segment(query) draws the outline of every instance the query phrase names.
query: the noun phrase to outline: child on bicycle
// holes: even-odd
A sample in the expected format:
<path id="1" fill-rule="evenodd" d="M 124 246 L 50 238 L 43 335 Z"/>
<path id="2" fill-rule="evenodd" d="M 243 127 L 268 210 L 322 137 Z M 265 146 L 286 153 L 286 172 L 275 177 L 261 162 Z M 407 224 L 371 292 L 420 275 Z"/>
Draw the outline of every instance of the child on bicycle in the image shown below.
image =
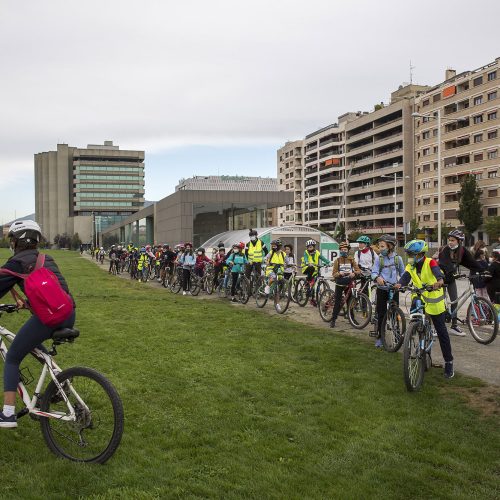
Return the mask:
<path id="1" fill-rule="evenodd" d="M 312 290 L 315 280 L 318 275 L 320 265 L 320 261 L 328 266 L 332 264 L 329 260 L 322 256 L 318 249 L 316 251 L 316 241 L 312 239 L 306 241 L 306 249 L 301 260 L 301 265 L 302 273 L 306 275 L 307 280 L 309 284 L 309 289 Z M 311 302 L 313 306 L 317 306 L 314 298 L 311 298 Z"/>
<path id="2" fill-rule="evenodd" d="M 231 301 L 236 303 L 236 299 L 235 295 L 240 273 L 244 273 L 246 264 L 248 264 L 248 260 L 244 252 L 245 248 L 245 244 L 241 241 L 240 243 L 233 245 L 231 254 L 226 258 L 226 264 L 230 267 L 232 280 L 231 287 Z"/>
<path id="3" fill-rule="evenodd" d="M 285 253 L 281 249 L 282 243 L 280 239 L 275 240 L 271 241 L 271 251 L 266 255 L 265 259 L 266 269 L 265 273 L 267 281 L 264 292 L 267 296 L 270 292 L 270 288 L 273 282 L 277 279 L 279 275 L 283 273 L 285 262 Z"/>
<path id="4" fill-rule="evenodd" d="M 426 242 L 422 240 L 412 240 L 405 245 L 404 249 L 408 256 L 408 263 L 403 274 L 395 287 L 407 286 L 411 281 L 417 288 L 423 288 L 425 284 L 432 286 L 433 291 L 424 291 L 422 295 L 422 299 L 425 304 L 425 313 L 430 317 L 436 331 L 445 363 L 444 374 L 444 378 L 452 378 L 454 374 L 453 359 L 451 345 L 449 336 L 445 321 L 445 313 L 446 309 L 445 298 L 443 289 L 444 281 L 444 275 L 437 262 L 434 260 L 425 256 L 428 250 L 428 246 Z M 412 299 L 417 298 L 413 295 Z"/>
<path id="5" fill-rule="evenodd" d="M 376 306 L 376 336 L 375 347 L 379 348 L 383 347 L 381 336 L 381 331 L 383 320 L 387 310 L 387 305 L 389 298 L 389 286 L 394 285 L 404 273 L 405 267 L 402 258 L 396 253 L 397 241 L 393 235 L 385 234 L 378 239 L 378 246 L 380 251 L 380 255 L 376 255 L 372 271 L 372 279 L 377 283 Z M 392 299 L 399 305 L 399 294 L 395 292 Z"/>
<path id="6" fill-rule="evenodd" d="M 149 262 L 150 260 L 145 247 L 141 247 L 140 254 L 137 261 L 137 270 L 140 277 L 140 282 L 147 282 L 149 273 Z"/>
<path id="7" fill-rule="evenodd" d="M 289 280 L 296 268 L 294 255 L 293 252 L 293 245 L 288 243 L 284 245 L 285 258 L 284 275 L 285 280 Z"/>
<path id="8" fill-rule="evenodd" d="M 200 277 L 204 277 L 205 268 L 207 263 L 213 263 L 213 262 L 210 258 L 206 256 L 204 247 L 200 247 L 197 251 L 196 262 L 194 270 L 195 270 L 195 274 Z"/>
<path id="9" fill-rule="evenodd" d="M 332 274 L 336 284 L 335 291 L 335 299 L 332 318 L 331 320 L 330 327 L 335 328 L 336 320 L 340 311 L 341 303 L 345 288 L 356 276 L 361 274 L 360 269 L 353 256 L 349 256 L 350 244 L 346 241 L 344 241 L 339 244 L 339 252 L 340 256 L 335 260 L 333 267 Z"/>
<path id="10" fill-rule="evenodd" d="M 188 242 L 184 244 L 184 252 L 178 259 L 179 264 L 182 265 L 183 274 L 182 275 L 183 295 L 191 295 L 190 289 L 191 285 L 191 272 L 194 267 L 196 263 L 196 258 L 193 252 L 193 248 L 192 243 Z"/>
<path id="11" fill-rule="evenodd" d="M 226 268 L 226 254 L 224 246 L 219 246 L 217 253 L 214 259 L 214 287 L 218 284 L 219 277 L 223 274 Z"/>
<path id="12" fill-rule="evenodd" d="M 72 328 L 75 321 L 75 304 L 73 299 L 73 309 L 69 317 L 62 323 L 56 327 L 46 326 L 34 313 L 25 323 L 18 332 L 7 353 L 4 369 L 4 403 L 3 410 L 0 414 L 0 427 L 7 428 L 17 427 L 17 419 L 15 409 L 16 392 L 19 381 L 19 367 L 24 358 L 36 347 L 45 349 L 41 343 L 50 338 L 54 331 L 63 328 Z M 9 230 L 10 247 L 14 254 L 1 269 L 20 274 L 28 274 L 33 271 L 39 254 L 38 248 L 41 238 L 41 229 L 36 222 L 28 220 L 14 222 Z M 22 279 L 0 271 L 0 297 L 12 290 L 15 285 L 19 285 L 24 292 L 24 284 Z M 69 294 L 68 286 L 57 265 L 51 256 L 45 254 L 45 261 L 44 266 L 55 274 L 63 290 Z M 25 306 L 17 298 L 19 307 Z"/>

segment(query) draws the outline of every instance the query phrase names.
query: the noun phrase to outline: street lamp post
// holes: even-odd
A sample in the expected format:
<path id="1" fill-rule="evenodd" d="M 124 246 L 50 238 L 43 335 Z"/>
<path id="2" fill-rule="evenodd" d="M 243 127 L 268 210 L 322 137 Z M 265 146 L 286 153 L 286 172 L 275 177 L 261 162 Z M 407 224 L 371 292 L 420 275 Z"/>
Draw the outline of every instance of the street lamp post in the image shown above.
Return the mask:
<path id="1" fill-rule="evenodd" d="M 408 176 L 404 176 L 404 173 L 402 176 L 398 176 L 396 171 L 392 174 L 385 174 L 380 176 L 383 178 L 390 178 L 394 177 L 394 232 L 395 238 L 397 241 L 397 180 L 400 179 L 411 178 Z"/>

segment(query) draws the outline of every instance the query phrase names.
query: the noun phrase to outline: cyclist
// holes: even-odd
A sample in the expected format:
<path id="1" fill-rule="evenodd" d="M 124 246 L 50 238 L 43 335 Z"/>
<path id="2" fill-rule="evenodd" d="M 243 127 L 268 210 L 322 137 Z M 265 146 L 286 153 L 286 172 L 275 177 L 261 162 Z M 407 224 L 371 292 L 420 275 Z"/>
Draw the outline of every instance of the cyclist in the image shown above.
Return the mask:
<path id="1" fill-rule="evenodd" d="M 196 263 L 196 258 L 193 252 L 193 248 L 192 243 L 186 242 L 184 245 L 184 252 L 178 259 L 179 264 L 182 265 L 183 272 L 182 281 L 183 291 L 183 295 L 191 295 L 190 289 L 191 283 L 191 271 L 194 267 Z"/>
<path id="2" fill-rule="evenodd" d="M 42 342 L 50 338 L 55 330 L 62 328 L 72 328 L 75 321 L 75 304 L 73 299 L 73 310 L 68 319 L 56 327 L 50 327 L 41 322 L 39 318 L 33 314 L 20 329 L 10 347 L 6 357 L 4 371 L 4 403 L 3 410 L 0 414 L 0 427 L 7 428 L 17 427 L 17 419 L 15 409 L 16 392 L 19 381 L 19 366 L 28 353 L 36 347 L 44 349 Z M 38 248 L 41 238 L 41 230 L 38 224 L 32 220 L 14 221 L 9 230 L 10 247 L 14 254 L 1 268 L 20 274 L 29 274 L 34 268 L 39 254 Z M 0 273 L 0 298 L 18 284 L 24 292 L 23 280 L 14 276 Z M 55 274 L 63 290 L 69 294 L 68 286 L 57 265 L 50 255 L 46 255 L 44 266 Z M 23 306 L 22 302 L 18 301 L 18 305 Z"/>
<path id="3" fill-rule="evenodd" d="M 256 230 L 250 228 L 249 233 L 250 241 L 247 243 L 245 253 L 248 263 L 246 267 L 245 273 L 247 278 L 250 279 L 252 271 L 255 269 L 256 273 L 260 276 L 261 273 L 262 263 L 264 259 L 264 256 L 268 254 L 268 250 L 262 240 L 258 238 L 258 234 Z"/>
<path id="4" fill-rule="evenodd" d="M 101 264 L 104 262 L 105 254 L 104 248 L 103 247 L 100 247 L 99 251 L 98 249 L 98 259 Z"/>
<path id="5" fill-rule="evenodd" d="M 433 291 L 424 291 L 421 298 L 425 304 L 425 312 L 431 319 L 437 334 L 445 363 L 444 374 L 445 378 L 452 378 L 454 374 L 453 360 L 451 344 L 445 321 L 445 312 L 446 308 L 443 288 L 444 282 L 444 275 L 437 262 L 434 260 L 425 256 L 428 249 L 427 243 L 422 240 L 412 240 L 405 245 L 404 249 L 408 256 L 408 263 L 403 274 L 395 287 L 407 286 L 411 281 L 416 287 L 421 288 L 425 285 L 432 285 Z"/>
<path id="6" fill-rule="evenodd" d="M 141 247 L 139 256 L 137 262 L 137 270 L 140 277 L 140 282 L 148 282 L 149 266 L 149 257 L 147 254 L 145 247 Z"/>
<path id="7" fill-rule="evenodd" d="M 357 251 L 354 256 L 356 262 L 360 268 L 362 272 L 371 273 L 375 260 L 375 252 L 371 246 L 371 238 L 365 235 L 361 235 L 356 241 L 359 246 Z"/>
<path id="8" fill-rule="evenodd" d="M 176 257 L 176 253 L 172 250 L 168 244 L 163 245 L 163 251 L 162 260 L 163 260 L 160 279 L 164 281 L 166 273 L 172 274 L 174 270 L 174 265 Z"/>
<path id="9" fill-rule="evenodd" d="M 111 245 L 108 255 L 110 261 L 109 270 L 108 272 L 111 274 L 113 266 L 115 265 L 115 261 L 117 257 L 116 251 L 116 247 L 115 245 Z"/>
<path id="10" fill-rule="evenodd" d="M 336 285 L 335 290 L 335 299 L 330 327 L 335 328 L 336 320 L 340 311 L 341 303 L 345 288 L 355 277 L 361 273 L 360 269 L 353 256 L 349 256 L 350 244 L 346 241 L 344 241 L 339 244 L 339 257 L 334 262 L 332 271 L 332 275 L 335 280 Z"/>
<path id="11" fill-rule="evenodd" d="M 214 259 L 214 285 L 218 285 L 219 276 L 225 271 L 226 265 L 225 259 L 226 257 L 225 248 L 219 246 L 218 251 Z"/>
<path id="12" fill-rule="evenodd" d="M 490 300 L 494 304 L 500 304 L 500 247 L 492 250 L 492 259 L 489 265 L 488 270 L 488 274 L 492 276 L 488 279 L 486 287 Z"/>
<path id="13" fill-rule="evenodd" d="M 194 269 L 197 276 L 202 277 L 203 277 L 205 270 L 206 264 L 209 263 L 213 263 L 213 262 L 210 258 L 206 256 L 204 247 L 200 247 L 197 251 L 196 262 L 195 267 Z"/>
<path id="14" fill-rule="evenodd" d="M 267 296 L 270 292 L 270 287 L 277 278 L 279 274 L 283 274 L 284 267 L 285 263 L 285 259 L 286 255 L 281 249 L 282 243 L 280 239 L 275 240 L 271 241 L 271 250 L 269 254 L 267 254 L 265 258 L 266 268 L 265 274 L 266 274 L 267 283 L 265 287 L 265 293 Z"/>
<path id="15" fill-rule="evenodd" d="M 305 274 L 311 290 L 312 290 L 314 283 L 319 271 L 319 265 L 320 261 L 327 265 L 331 265 L 331 262 L 323 256 L 321 254 L 316 248 L 317 242 L 312 239 L 306 241 L 306 249 L 301 259 L 301 265 L 302 273 Z M 316 306 L 315 298 L 311 298 L 311 303 Z"/>
<path id="16" fill-rule="evenodd" d="M 403 260 L 396 252 L 397 244 L 397 239 L 392 235 L 386 234 L 377 239 L 380 255 L 375 255 L 375 260 L 372 269 L 372 278 L 376 283 L 377 287 L 376 304 L 376 337 L 375 346 L 379 348 L 383 347 L 381 336 L 381 329 L 383 320 L 387 310 L 387 303 L 389 299 L 389 294 L 388 285 L 392 285 L 396 284 L 405 271 Z M 399 304 L 399 295 L 396 291 L 393 296 L 393 300 Z"/>
<path id="17" fill-rule="evenodd" d="M 457 229 L 453 229 L 448 235 L 448 244 L 440 249 L 438 255 L 439 266 L 443 272 L 444 276 L 444 282 L 447 286 L 448 292 L 451 302 L 456 301 L 458 297 L 457 284 L 454 276 L 457 272 L 460 265 L 461 265 L 472 271 L 481 272 L 481 267 L 474 259 L 471 253 L 465 248 L 464 244 L 465 236 L 463 232 Z M 452 316 L 452 321 L 450 329 L 450 333 L 456 336 L 466 336 L 459 327 L 457 323 L 457 315 L 452 314 L 456 311 L 457 304 L 451 304 Z"/>
<path id="18" fill-rule="evenodd" d="M 127 251 L 129 255 L 133 250 L 134 248 L 134 246 L 133 242 L 129 242 L 129 244 L 127 246 Z"/>
<path id="19" fill-rule="evenodd" d="M 288 281 L 292 275 L 294 271 L 296 266 L 295 264 L 295 260 L 293 252 L 293 245 L 288 243 L 284 245 L 285 258 L 284 277 Z"/>
<path id="20" fill-rule="evenodd" d="M 248 263 L 248 261 L 244 251 L 245 249 L 245 244 L 241 242 L 232 246 L 232 253 L 228 256 L 226 260 L 226 264 L 231 268 L 232 282 L 231 287 L 231 301 L 236 303 L 236 289 L 240 273 L 244 272 L 245 267 Z"/>

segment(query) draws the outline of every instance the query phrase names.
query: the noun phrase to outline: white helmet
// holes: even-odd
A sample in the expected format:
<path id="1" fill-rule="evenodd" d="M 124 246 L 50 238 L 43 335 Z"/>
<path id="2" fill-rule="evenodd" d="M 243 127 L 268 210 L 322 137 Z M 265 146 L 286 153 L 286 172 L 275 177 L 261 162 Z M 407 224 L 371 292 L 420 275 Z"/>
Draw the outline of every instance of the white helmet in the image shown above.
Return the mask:
<path id="1" fill-rule="evenodd" d="M 9 229 L 8 237 L 13 237 L 19 240 L 33 240 L 39 242 L 41 238 L 41 229 L 39 225 L 34 221 L 30 220 L 20 220 L 13 223 Z"/>
<path id="2" fill-rule="evenodd" d="M 311 239 L 306 241 L 306 247 L 311 246 L 316 246 L 317 242 L 315 240 Z"/>
<path id="3" fill-rule="evenodd" d="M 101 245 L 100 250 L 104 250 L 104 249 Z"/>

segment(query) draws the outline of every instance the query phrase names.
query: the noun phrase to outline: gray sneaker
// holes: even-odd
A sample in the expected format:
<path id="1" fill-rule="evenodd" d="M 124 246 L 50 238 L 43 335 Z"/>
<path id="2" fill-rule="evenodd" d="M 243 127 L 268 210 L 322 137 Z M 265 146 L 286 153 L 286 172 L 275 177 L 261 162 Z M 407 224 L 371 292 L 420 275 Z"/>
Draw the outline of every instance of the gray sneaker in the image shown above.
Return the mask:
<path id="1" fill-rule="evenodd" d="M 457 326 L 459 325 L 452 325 L 449 331 L 451 335 L 462 337 L 464 337 L 467 335 Z"/>

